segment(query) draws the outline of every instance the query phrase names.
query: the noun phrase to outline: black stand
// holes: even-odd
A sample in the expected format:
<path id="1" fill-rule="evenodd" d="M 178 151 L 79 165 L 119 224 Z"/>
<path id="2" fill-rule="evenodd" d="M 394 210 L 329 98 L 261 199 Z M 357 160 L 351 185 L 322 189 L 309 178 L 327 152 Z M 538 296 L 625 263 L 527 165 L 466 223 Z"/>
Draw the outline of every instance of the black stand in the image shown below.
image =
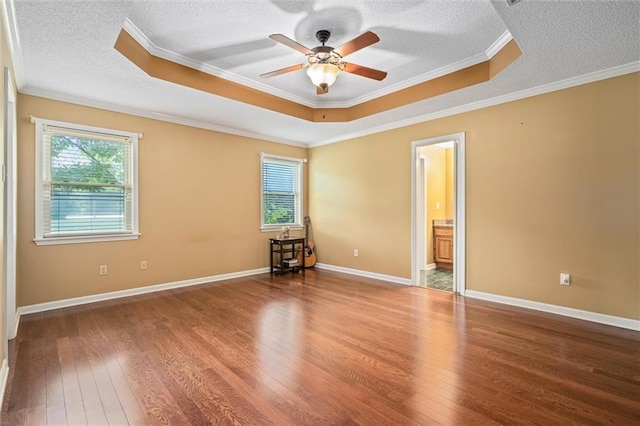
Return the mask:
<path id="1" fill-rule="evenodd" d="M 294 237 L 292 238 L 270 238 L 270 269 L 271 273 L 277 273 L 281 274 L 287 271 L 295 272 L 296 268 L 300 268 L 305 275 L 305 261 L 304 248 L 307 240 L 303 237 Z M 298 252 L 302 253 L 302 261 L 294 266 L 287 266 L 285 263 L 285 259 L 295 259 Z"/>

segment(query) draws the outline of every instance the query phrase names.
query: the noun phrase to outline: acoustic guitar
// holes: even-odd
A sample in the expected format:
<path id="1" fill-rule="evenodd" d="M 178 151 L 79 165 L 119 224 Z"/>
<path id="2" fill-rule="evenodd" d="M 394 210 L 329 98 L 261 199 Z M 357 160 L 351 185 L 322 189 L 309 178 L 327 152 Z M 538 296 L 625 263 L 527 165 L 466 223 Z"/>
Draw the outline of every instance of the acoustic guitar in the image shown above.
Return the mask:
<path id="1" fill-rule="evenodd" d="M 298 252 L 296 256 L 299 263 L 302 264 L 303 259 L 302 257 L 304 252 L 304 262 L 305 267 L 312 267 L 316 264 L 317 260 L 315 250 L 314 243 L 309 241 L 309 230 L 310 220 L 309 216 L 305 216 L 304 219 L 305 231 L 305 235 L 306 243 L 304 249 Z"/>

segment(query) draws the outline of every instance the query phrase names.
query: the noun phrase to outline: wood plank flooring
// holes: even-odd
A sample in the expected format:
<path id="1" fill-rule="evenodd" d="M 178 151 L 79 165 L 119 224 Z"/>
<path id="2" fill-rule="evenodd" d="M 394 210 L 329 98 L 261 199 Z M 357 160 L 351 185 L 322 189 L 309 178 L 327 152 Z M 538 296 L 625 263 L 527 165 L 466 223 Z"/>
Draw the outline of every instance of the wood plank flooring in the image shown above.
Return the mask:
<path id="1" fill-rule="evenodd" d="M 640 333 L 462 297 L 422 288 L 407 287 L 326 271 L 308 270 L 306 275 L 262 275 L 25 316 L 21 320 L 18 336 L 10 345 L 10 378 L 1 414 L 2 424 L 102 425 L 185 424 L 282 425 L 464 425 L 498 424 L 585 425 L 640 425 Z"/>

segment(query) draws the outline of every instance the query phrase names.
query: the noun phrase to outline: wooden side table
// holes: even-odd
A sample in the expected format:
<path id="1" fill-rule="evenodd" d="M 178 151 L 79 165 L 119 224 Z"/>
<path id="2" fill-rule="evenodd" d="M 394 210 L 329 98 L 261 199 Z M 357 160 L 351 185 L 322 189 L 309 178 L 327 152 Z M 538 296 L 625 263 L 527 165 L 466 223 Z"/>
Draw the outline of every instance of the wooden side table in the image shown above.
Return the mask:
<path id="1" fill-rule="evenodd" d="M 289 258 L 296 258 L 297 252 L 303 252 L 301 265 L 295 266 L 301 268 L 304 275 L 305 271 L 305 263 L 304 248 L 307 240 L 303 237 L 293 237 L 291 238 L 270 238 L 270 269 L 271 273 L 283 273 L 290 270 L 294 271 L 295 267 L 290 268 L 285 266 L 283 260 Z"/>

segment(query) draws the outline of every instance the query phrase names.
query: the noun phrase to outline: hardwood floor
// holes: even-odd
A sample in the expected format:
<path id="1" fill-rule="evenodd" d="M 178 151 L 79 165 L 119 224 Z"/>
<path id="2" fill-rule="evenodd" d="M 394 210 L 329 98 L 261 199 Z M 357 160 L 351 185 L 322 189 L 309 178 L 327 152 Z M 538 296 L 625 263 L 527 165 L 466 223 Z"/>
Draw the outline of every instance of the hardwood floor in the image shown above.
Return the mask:
<path id="1" fill-rule="evenodd" d="M 308 270 L 305 276 L 288 274 L 278 278 L 268 274 L 24 316 L 17 337 L 10 345 L 10 379 L 2 410 L 2 424 L 107 424 L 366 425 L 593 424 L 640 425 L 640 333 L 433 291 L 324 271 Z"/>

